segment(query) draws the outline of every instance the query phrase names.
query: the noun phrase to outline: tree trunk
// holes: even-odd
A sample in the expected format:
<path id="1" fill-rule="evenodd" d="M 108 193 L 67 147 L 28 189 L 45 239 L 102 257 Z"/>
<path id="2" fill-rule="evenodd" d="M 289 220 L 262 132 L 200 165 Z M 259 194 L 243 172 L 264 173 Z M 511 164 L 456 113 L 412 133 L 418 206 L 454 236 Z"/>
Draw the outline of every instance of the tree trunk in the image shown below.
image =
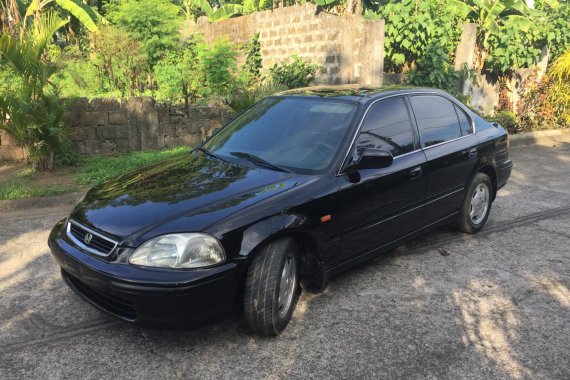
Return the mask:
<path id="1" fill-rule="evenodd" d="M 47 163 L 47 170 L 52 171 L 54 166 L 54 152 L 52 149 L 49 154 L 49 157 Z"/>
<path id="2" fill-rule="evenodd" d="M 361 15 L 363 10 L 362 7 L 362 0 L 349 0 L 346 11 L 348 14 L 357 15 Z"/>

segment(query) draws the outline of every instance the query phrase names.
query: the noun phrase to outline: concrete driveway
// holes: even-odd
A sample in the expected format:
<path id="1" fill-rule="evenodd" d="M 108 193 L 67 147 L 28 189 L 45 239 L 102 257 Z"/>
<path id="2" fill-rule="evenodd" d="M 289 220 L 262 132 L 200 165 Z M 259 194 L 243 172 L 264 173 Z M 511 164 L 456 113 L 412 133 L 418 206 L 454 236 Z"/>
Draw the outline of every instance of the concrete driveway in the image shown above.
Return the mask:
<path id="1" fill-rule="evenodd" d="M 473 237 L 442 229 L 335 278 L 321 295 L 303 294 L 291 323 L 281 337 L 264 340 L 250 334 L 236 317 L 198 330 L 183 332 L 163 332 L 140 329 L 108 317 L 83 302 L 65 286 L 46 246 L 46 240 L 51 226 L 66 214 L 67 210 L 50 209 L 33 212 L 4 214 L 0 216 L 0 379 L 44 378 L 103 379 L 126 378 L 147 379 L 170 378 L 392 378 L 418 379 L 435 378 L 518 378 L 570 379 L 570 144 L 555 148 L 540 146 L 515 148 L 511 151 L 516 166 L 509 184 L 499 193 L 484 231 Z"/>

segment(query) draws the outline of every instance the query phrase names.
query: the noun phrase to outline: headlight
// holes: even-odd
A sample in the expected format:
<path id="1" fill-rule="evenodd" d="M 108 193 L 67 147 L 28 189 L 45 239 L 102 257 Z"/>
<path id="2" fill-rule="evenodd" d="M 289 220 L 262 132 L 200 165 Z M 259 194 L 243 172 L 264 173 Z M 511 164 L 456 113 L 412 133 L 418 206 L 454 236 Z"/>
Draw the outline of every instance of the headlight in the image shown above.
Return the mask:
<path id="1" fill-rule="evenodd" d="M 210 266 L 221 263 L 225 260 L 225 254 L 220 244 L 214 237 L 199 233 L 182 233 L 159 236 L 146 242 L 134 251 L 129 258 L 129 263 L 142 266 L 176 268 L 197 268 Z"/>

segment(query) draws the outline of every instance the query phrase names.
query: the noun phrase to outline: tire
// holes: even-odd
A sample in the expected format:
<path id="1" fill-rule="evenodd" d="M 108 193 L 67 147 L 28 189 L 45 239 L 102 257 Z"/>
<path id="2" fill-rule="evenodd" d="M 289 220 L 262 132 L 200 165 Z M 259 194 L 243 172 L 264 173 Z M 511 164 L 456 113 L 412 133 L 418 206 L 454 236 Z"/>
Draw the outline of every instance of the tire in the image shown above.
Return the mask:
<path id="1" fill-rule="evenodd" d="M 286 237 L 277 239 L 262 247 L 253 260 L 248 270 L 245 286 L 244 297 L 244 314 L 246 323 L 249 328 L 261 336 L 277 336 L 283 331 L 289 322 L 300 293 L 299 279 L 300 275 L 300 258 L 298 245 L 293 238 Z M 283 282 L 282 276 L 288 277 L 289 282 Z M 289 275 L 283 273 L 288 270 Z"/>
<path id="2" fill-rule="evenodd" d="M 457 220 L 453 226 L 459 231 L 470 234 L 474 234 L 480 231 L 485 224 L 489 215 L 492 203 L 493 189 L 491 179 L 484 173 L 478 172 L 473 177 L 469 185 L 460 209 L 460 213 Z"/>

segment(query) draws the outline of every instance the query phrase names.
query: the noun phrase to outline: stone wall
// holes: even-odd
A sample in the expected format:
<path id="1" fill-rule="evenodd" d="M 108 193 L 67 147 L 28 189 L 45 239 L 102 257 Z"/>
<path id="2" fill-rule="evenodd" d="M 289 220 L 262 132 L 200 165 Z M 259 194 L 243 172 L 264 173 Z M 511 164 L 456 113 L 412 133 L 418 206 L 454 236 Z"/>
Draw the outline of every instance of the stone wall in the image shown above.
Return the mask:
<path id="1" fill-rule="evenodd" d="M 384 53 L 384 20 L 366 20 L 360 16 L 348 15 L 342 16 L 332 15 L 318 9 L 313 3 L 268 10 L 213 23 L 209 23 L 205 17 L 201 17 L 196 24 L 193 20 L 186 21 L 182 28 L 182 33 L 186 38 L 195 33 L 203 34 L 208 43 L 220 38 L 227 38 L 235 44 L 248 42 L 258 32 L 264 69 L 282 61 L 289 61 L 292 55 L 303 57 L 323 66 L 327 71 L 316 79 L 317 84 L 359 83 L 364 84 L 381 84 L 382 80 Z"/>
<path id="2" fill-rule="evenodd" d="M 187 111 L 184 106 L 169 107 L 155 102 L 151 97 L 134 97 L 121 102 L 114 99 L 104 98 L 89 100 L 84 98 L 76 100 L 64 114 L 64 121 L 69 128 L 73 149 L 80 154 L 109 154 L 145 150 L 166 148 L 184 145 L 197 145 L 216 128 L 221 127 L 233 117 L 232 110 L 209 107 L 191 106 Z"/>
<path id="3" fill-rule="evenodd" d="M 149 97 L 135 97 L 120 102 L 116 99 L 106 98 L 92 99 L 80 98 L 72 103 L 64 114 L 63 121 L 68 127 L 73 150 L 82 155 L 104 155 L 134 151 L 168 148 L 185 145 L 195 146 L 211 135 L 214 129 L 221 127 L 233 118 L 234 112 L 229 109 L 212 107 L 192 106 L 187 110 L 182 106 L 171 107 L 156 103 L 154 99 Z M 26 151 L 6 132 L 0 131 L 0 161 L 20 161 L 26 159 Z"/>

